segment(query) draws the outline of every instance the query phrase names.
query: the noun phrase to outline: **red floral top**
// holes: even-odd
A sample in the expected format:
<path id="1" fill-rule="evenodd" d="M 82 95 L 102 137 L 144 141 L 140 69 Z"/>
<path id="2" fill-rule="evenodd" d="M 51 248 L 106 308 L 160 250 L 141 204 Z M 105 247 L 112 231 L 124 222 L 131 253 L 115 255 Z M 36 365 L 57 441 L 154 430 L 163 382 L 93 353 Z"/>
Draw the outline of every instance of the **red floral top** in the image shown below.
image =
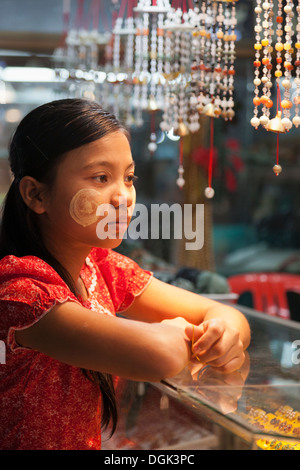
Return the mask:
<path id="1" fill-rule="evenodd" d="M 100 313 L 112 315 L 127 309 L 134 300 L 147 286 L 151 278 L 151 273 L 143 270 L 131 260 L 113 251 L 104 249 L 93 249 L 82 269 L 81 275 L 88 291 L 97 277 L 97 282 L 87 301 L 79 302 L 53 268 L 39 258 L 32 256 L 23 257 L 7 256 L 0 261 L 0 340 L 4 342 L 6 349 L 6 364 L 0 363 L 0 450 L 99 450 L 101 446 L 99 389 L 97 385 L 88 380 L 80 369 L 64 364 L 41 353 L 18 345 L 15 340 L 15 331 L 25 328 L 33 324 L 50 311 L 57 302 L 73 301 Z"/>

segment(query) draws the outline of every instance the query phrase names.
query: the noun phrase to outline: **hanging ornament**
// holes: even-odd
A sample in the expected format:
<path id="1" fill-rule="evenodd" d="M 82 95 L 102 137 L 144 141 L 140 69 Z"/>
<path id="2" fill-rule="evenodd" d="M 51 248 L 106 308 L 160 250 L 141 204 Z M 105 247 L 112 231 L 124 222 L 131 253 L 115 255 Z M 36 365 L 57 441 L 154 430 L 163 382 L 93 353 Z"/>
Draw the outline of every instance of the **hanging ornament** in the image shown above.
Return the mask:
<path id="1" fill-rule="evenodd" d="M 119 9 L 115 22 L 113 33 L 113 56 L 112 79 L 111 78 L 113 100 L 112 109 L 113 113 L 129 127 L 135 122 L 132 114 L 132 93 L 133 81 L 134 59 L 134 41 L 136 33 L 136 28 L 133 10 L 136 4 L 135 0 L 126 1 L 122 0 Z"/>
<path id="2" fill-rule="evenodd" d="M 300 94 L 300 12 L 299 3 L 296 9 L 297 14 L 295 52 L 293 46 L 295 32 L 293 27 L 294 7 L 294 0 L 277 0 L 277 10 L 275 11 L 272 0 L 267 1 L 256 0 L 256 21 L 255 30 L 256 34 L 254 70 L 255 77 L 253 82 L 255 86 L 253 104 L 254 102 L 254 114 L 250 124 L 257 129 L 260 124 L 267 130 L 277 133 L 277 142 L 276 163 L 273 167 L 273 171 L 277 176 L 282 170 L 279 161 L 279 134 L 288 132 L 293 126 L 298 127 L 300 123 L 299 110 Z M 274 80 L 276 84 L 277 102 L 275 117 L 270 118 L 270 112 L 274 106 L 271 99 L 272 75 L 272 39 L 275 33 L 276 41 L 274 47 L 276 55 L 276 67 L 274 73 Z M 294 82 L 296 86 L 296 92 L 291 96 L 293 78 L 291 73 L 295 70 Z M 258 108 L 262 104 L 262 116 L 258 116 Z M 281 97 L 280 88 L 283 87 L 283 97 Z M 293 107 L 295 116 L 292 118 Z"/>
<path id="3" fill-rule="evenodd" d="M 164 44 L 163 21 L 170 7 L 169 0 L 139 0 L 134 10 L 136 14 L 136 25 L 135 60 L 133 77 L 134 93 L 133 105 L 135 110 L 136 123 L 140 126 L 143 124 L 143 111 L 155 112 L 163 107 L 163 92 L 161 80 L 163 69 L 163 54 Z"/>

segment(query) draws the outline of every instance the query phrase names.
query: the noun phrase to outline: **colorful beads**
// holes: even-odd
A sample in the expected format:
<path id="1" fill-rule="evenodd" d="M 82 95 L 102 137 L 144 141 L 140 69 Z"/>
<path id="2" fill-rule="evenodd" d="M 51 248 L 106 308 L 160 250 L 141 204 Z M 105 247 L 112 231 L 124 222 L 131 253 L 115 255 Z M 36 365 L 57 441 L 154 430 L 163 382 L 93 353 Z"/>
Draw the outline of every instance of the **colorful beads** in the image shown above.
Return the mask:
<path id="1" fill-rule="evenodd" d="M 281 105 L 283 109 L 291 109 L 293 105 L 293 103 L 289 100 L 285 100 L 287 99 L 281 101 Z"/>

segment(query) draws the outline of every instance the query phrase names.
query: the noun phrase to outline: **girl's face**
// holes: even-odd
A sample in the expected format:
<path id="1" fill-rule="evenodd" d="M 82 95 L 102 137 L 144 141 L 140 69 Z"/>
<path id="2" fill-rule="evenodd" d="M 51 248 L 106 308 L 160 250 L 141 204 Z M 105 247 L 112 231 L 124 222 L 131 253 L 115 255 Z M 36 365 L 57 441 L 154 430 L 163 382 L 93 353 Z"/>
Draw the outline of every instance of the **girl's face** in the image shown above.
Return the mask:
<path id="1" fill-rule="evenodd" d="M 128 140 L 122 131 L 116 131 L 100 139 L 66 153 L 64 158 L 58 167 L 54 185 L 50 190 L 46 198 L 45 212 L 42 216 L 42 227 L 43 233 L 46 238 L 56 239 L 56 244 L 60 240 L 72 244 L 76 243 L 107 248 L 113 248 L 119 245 L 130 221 L 135 203 L 134 172 L 134 165 Z"/>

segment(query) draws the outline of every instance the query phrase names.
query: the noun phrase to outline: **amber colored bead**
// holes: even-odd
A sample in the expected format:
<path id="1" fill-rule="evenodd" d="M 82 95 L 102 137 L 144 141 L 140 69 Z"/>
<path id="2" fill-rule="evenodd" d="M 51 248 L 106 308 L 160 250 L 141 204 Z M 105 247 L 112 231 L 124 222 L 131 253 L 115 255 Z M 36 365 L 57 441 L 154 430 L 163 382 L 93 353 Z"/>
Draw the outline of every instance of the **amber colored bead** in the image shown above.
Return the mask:
<path id="1" fill-rule="evenodd" d="M 300 60 L 296 60 L 294 63 L 294 64 L 296 67 L 300 66 Z"/>
<path id="2" fill-rule="evenodd" d="M 280 64 L 282 63 L 282 58 L 281 57 L 277 57 L 276 60 L 277 63 Z"/>
<path id="3" fill-rule="evenodd" d="M 289 43 L 284 43 L 284 46 L 283 46 L 286 51 L 289 51 L 291 48 L 291 44 Z"/>
<path id="4" fill-rule="evenodd" d="M 266 65 L 267 70 L 272 70 L 272 66 L 273 68 L 272 63 L 271 65 L 270 63 Z"/>
<path id="5" fill-rule="evenodd" d="M 278 23 L 282 23 L 283 21 L 283 17 L 281 16 L 277 16 L 276 19 L 277 24 Z"/>
<path id="6" fill-rule="evenodd" d="M 268 99 L 265 104 L 267 108 L 271 108 L 273 105 L 273 101 L 270 99 Z"/>
<path id="7" fill-rule="evenodd" d="M 266 104 L 268 102 L 269 98 L 268 96 L 264 95 L 263 94 L 261 98 L 261 102 L 262 104 Z"/>
<path id="8" fill-rule="evenodd" d="M 263 58 L 262 59 L 262 64 L 265 64 L 263 65 L 269 64 L 269 58 L 265 57 Z"/>
<path id="9" fill-rule="evenodd" d="M 276 70 L 274 74 L 276 78 L 277 77 L 278 78 L 282 76 L 282 72 L 280 70 Z"/>
<path id="10" fill-rule="evenodd" d="M 263 47 L 262 46 L 260 43 L 255 43 L 254 45 L 254 49 L 259 50 Z"/>
<path id="11" fill-rule="evenodd" d="M 157 28 L 157 36 L 163 36 L 164 34 L 164 30 L 161 28 Z"/>
<path id="12" fill-rule="evenodd" d="M 149 29 L 148 28 L 144 28 L 143 30 L 143 34 L 144 36 L 148 36 L 149 34 Z"/>
<path id="13" fill-rule="evenodd" d="M 216 67 L 215 70 L 215 72 L 220 73 L 222 72 L 222 68 L 220 67 Z"/>
<path id="14" fill-rule="evenodd" d="M 296 42 L 295 45 L 295 46 L 298 50 L 300 47 L 300 42 Z"/>
<path id="15" fill-rule="evenodd" d="M 235 75 L 235 70 L 231 69 L 232 70 L 228 70 L 228 75 Z"/>
<path id="16" fill-rule="evenodd" d="M 260 67 L 261 63 L 260 61 L 254 61 L 253 63 L 255 67 Z"/>
<path id="17" fill-rule="evenodd" d="M 282 51 L 283 49 L 283 44 L 281 43 L 276 43 L 275 46 L 276 51 Z"/>
<path id="18" fill-rule="evenodd" d="M 300 103 L 300 96 L 295 96 L 293 100 L 295 105 L 299 105 Z"/>
<path id="19" fill-rule="evenodd" d="M 255 97 L 254 99 L 253 97 L 253 102 L 254 106 L 259 106 L 261 103 L 261 99 L 259 97 Z"/>
<path id="20" fill-rule="evenodd" d="M 261 41 L 261 45 L 264 46 L 268 46 L 269 44 L 269 43 L 268 39 L 264 39 Z"/>
<path id="21" fill-rule="evenodd" d="M 293 108 L 292 107 L 293 105 L 291 101 L 289 100 L 282 100 L 281 103 L 282 108 L 287 109 Z"/>

